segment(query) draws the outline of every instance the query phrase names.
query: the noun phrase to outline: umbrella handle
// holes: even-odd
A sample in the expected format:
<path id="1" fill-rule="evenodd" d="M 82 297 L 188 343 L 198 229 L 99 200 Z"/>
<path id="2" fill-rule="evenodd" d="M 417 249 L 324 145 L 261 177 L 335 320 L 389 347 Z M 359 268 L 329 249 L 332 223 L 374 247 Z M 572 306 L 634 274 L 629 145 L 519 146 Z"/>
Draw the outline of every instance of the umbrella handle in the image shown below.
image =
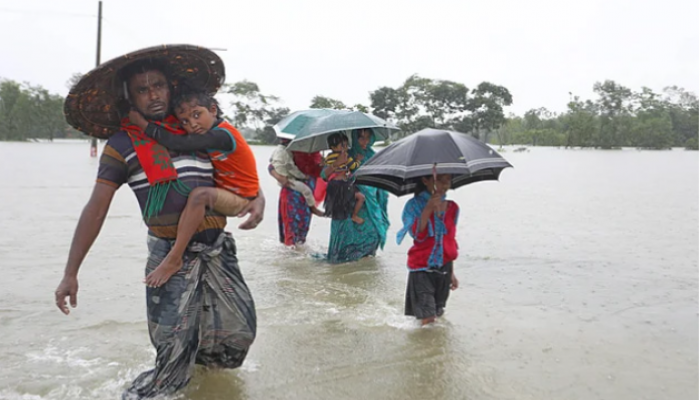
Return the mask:
<path id="1" fill-rule="evenodd" d="M 437 193 L 437 184 L 436 186 L 437 178 L 437 163 L 434 163 L 432 171 L 433 179 L 433 186 L 434 192 L 432 193 Z"/>

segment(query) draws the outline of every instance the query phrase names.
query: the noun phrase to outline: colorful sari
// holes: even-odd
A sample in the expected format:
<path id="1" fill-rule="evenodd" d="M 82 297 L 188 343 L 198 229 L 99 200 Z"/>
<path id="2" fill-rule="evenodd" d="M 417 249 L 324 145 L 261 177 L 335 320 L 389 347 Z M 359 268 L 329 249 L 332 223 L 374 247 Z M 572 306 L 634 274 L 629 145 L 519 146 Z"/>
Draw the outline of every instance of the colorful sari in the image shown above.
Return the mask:
<path id="1" fill-rule="evenodd" d="M 280 192 L 278 208 L 278 220 L 279 240 L 287 246 L 291 246 L 305 243 L 309 229 L 312 215 L 310 210 L 302 194 L 287 187 L 283 187 Z M 318 203 L 325 197 L 325 186 L 322 181 L 319 185 L 322 158 L 320 153 L 310 153 L 292 152 L 294 161 L 298 168 L 310 178 L 304 181 L 313 191 Z"/>
<path id="2" fill-rule="evenodd" d="M 334 263 L 352 262 L 367 256 L 374 256 L 379 248 L 383 249 L 389 224 L 387 208 L 388 204 L 388 192 L 369 186 L 358 185 L 358 189 L 363 193 L 366 199 L 364 204 L 357 215 L 364 219 L 364 223 L 359 225 L 353 222 L 350 218 L 339 220 L 332 220 L 329 248 L 327 258 L 329 262 Z M 359 155 L 364 155 L 363 163 L 376 154 L 372 147 L 376 139 L 373 134 L 367 147 L 364 151 L 359 145 L 357 132 L 353 132 L 352 139 L 352 145 L 349 153 L 354 159 Z"/>

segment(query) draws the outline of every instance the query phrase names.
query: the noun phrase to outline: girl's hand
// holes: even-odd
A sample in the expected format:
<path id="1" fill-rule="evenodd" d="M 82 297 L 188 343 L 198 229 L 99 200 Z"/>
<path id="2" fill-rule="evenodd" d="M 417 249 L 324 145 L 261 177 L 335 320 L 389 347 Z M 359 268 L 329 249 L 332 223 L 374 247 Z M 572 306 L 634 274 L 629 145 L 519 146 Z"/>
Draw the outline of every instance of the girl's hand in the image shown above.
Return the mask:
<path id="1" fill-rule="evenodd" d="M 430 211 L 435 211 L 438 209 L 442 202 L 442 195 L 436 192 L 431 197 L 427 203 L 426 206 Z"/>
<path id="2" fill-rule="evenodd" d="M 453 273 L 451 277 L 451 282 L 450 289 L 452 290 L 456 290 L 459 286 L 459 282 L 455 274 Z"/>
<path id="3" fill-rule="evenodd" d="M 132 123 L 138 126 L 142 129 L 146 129 L 148 123 L 141 113 L 133 109 L 131 109 L 129 113 L 129 118 Z"/>
<path id="4" fill-rule="evenodd" d="M 360 162 L 364 159 L 364 155 L 362 154 L 357 154 L 355 158 L 356 160 Z"/>

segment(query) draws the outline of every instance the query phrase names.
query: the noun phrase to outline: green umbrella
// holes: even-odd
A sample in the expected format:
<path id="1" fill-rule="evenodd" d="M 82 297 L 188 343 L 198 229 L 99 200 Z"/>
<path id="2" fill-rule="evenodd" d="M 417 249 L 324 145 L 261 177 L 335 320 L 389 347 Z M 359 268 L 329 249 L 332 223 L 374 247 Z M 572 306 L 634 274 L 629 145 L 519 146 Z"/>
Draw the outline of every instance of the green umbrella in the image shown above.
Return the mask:
<path id="1" fill-rule="evenodd" d="M 328 149 L 327 138 L 334 133 L 340 132 L 346 134 L 350 141 L 352 130 L 357 129 L 368 128 L 372 130 L 378 140 L 388 139 L 392 131 L 400 130 L 396 126 L 376 116 L 357 111 L 324 109 L 312 109 L 292 113 L 284 118 L 273 127 L 278 137 L 292 140 L 288 147 L 289 150 L 310 153 Z"/>

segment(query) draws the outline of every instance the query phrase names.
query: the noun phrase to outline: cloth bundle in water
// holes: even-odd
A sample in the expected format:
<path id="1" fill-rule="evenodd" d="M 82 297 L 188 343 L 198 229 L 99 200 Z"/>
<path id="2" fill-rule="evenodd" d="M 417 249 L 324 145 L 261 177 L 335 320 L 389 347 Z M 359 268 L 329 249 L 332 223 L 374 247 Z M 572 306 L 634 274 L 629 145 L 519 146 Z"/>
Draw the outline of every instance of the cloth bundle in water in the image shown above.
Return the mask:
<path id="1" fill-rule="evenodd" d="M 123 399 L 142 399 L 172 393 L 185 387 L 191 378 L 195 364 L 221 368 L 237 368 L 242 364 L 255 337 L 256 329 L 256 315 L 253 299 L 238 266 L 235 243 L 230 233 L 222 233 L 210 247 L 200 243 L 191 244 L 185 254 L 183 267 L 160 288 L 147 288 L 147 310 L 150 339 L 157 352 L 155 368 L 140 374 L 123 394 Z M 150 273 L 164 259 L 171 247 L 171 241 L 149 236 L 148 245 L 150 254 L 145 273 Z"/>

